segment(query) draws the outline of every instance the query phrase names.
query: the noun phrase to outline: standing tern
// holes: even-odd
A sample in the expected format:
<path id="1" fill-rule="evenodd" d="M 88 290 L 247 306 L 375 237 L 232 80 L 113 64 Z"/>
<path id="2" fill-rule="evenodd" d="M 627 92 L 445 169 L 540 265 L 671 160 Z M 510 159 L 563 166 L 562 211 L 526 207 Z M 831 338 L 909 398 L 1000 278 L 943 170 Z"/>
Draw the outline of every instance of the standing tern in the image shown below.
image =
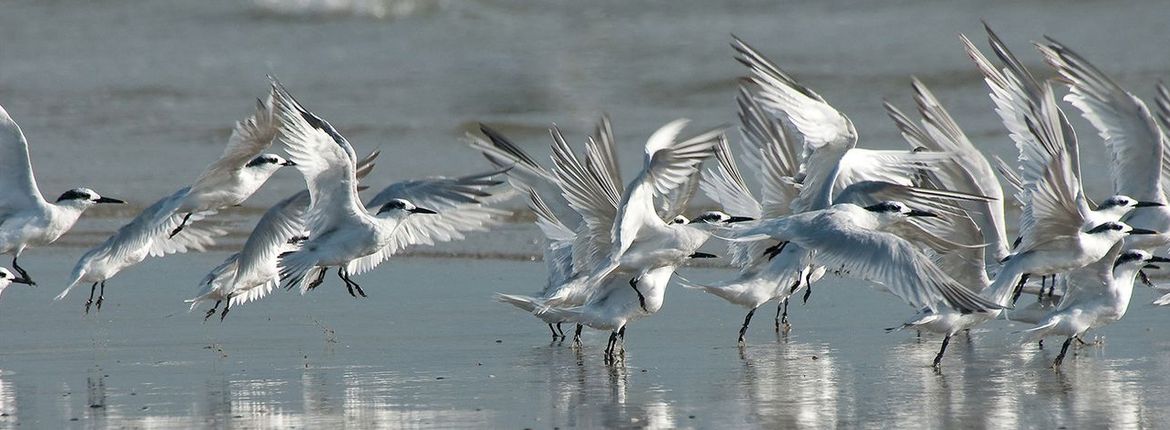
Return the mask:
<path id="1" fill-rule="evenodd" d="M 0 105 L 0 254 L 12 254 L 12 266 L 22 277 L 35 285 L 30 275 L 16 262 L 22 252 L 30 246 L 41 246 L 51 244 L 72 227 L 84 211 L 95 204 L 104 203 L 125 203 L 121 200 L 102 196 L 87 188 L 75 188 L 64 193 L 53 203 L 46 202 L 39 190 L 33 172 L 26 139 L 21 129 L 4 108 Z"/>
<path id="2" fill-rule="evenodd" d="M 1059 368 L 1072 341 L 1080 338 L 1088 329 L 1097 328 L 1118 321 L 1125 315 L 1131 298 L 1134 281 L 1139 271 L 1150 264 L 1170 262 L 1170 258 L 1159 257 L 1142 250 L 1119 251 L 1123 245 L 1119 243 L 1113 247 L 1108 255 L 1097 262 L 1071 273 L 1065 278 L 1067 283 L 1066 293 L 1054 311 L 1038 322 L 1035 327 L 1025 330 L 1029 342 L 1038 340 L 1048 336 L 1067 336 L 1059 354 L 1051 366 Z"/>
<path id="3" fill-rule="evenodd" d="M 169 235 L 174 236 L 183 230 L 194 213 L 209 215 L 220 209 L 241 204 L 254 193 L 281 167 L 295 165 L 277 154 L 260 154 L 270 147 L 278 131 L 273 112 L 273 96 L 271 92 L 264 100 L 257 100 L 257 109 L 252 115 L 236 123 L 223 154 L 205 169 L 191 186 L 188 195 L 179 210 L 185 213 L 180 224 L 171 231 Z"/>

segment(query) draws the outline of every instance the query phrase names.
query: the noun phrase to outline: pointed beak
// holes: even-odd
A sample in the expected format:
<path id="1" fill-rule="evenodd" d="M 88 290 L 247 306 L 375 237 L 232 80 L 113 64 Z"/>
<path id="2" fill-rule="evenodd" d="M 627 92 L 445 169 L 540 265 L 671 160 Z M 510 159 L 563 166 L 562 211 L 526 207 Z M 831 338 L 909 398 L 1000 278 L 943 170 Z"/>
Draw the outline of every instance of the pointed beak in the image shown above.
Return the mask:
<path id="1" fill-rule="evenodd" d="M 1157 202 L 1139 201 L 1135 206 L 1136 208 L 1145 207 L 1149 207 L 1164 206 L 1164 204 Z"/>
<path id="2" fill-rule="evenodd" d="M 1170 258 L 1168 258 L 1157 256 L 1152 256 L 1148 262 L 1155 263 L 1165 263 L 1170 262 Z"/>
<path id="3" fill-rule="evenodd" d="M 294 162 L 290 160 L 288 160 L 281 164 L 283 166 L 295 166 L 298 165 Z"/>
<path id="4" fill-rule="evenodd" d="M 755 219 L 756 218 L 749 217 L 735 216 L 731 216 L 727 221 L 727 223 L 734 223 L 750 221 L 754 221 Z"/>
<path id="5" fill-rule="evenodd" d="M 1160 270 L 1161 268 L 1160 266 L 1151 264 L 1147 264 L 1143 266 L 1143 269 L 1149 269 L 1156 270 Z"/>
<path id="6" fill-rule="evenodd" d="M 126 202 L 122 200 L 108 197 L 99 197 L 96 201 L 96 203 L 110 203 L 125 204 Z"/>
<path id="7" fill-rule="evenodd" d="M 24 284 L 32 286 L 35 286 L 36 284 L 30 280 L 26 278 L 21 277 L 17 277 L 12 280 L 13 283 L 17 283 Z"/>
<path id="8" fill-rule="evenodd" d="M 437 214 L 437 212 L 433 210 L 423 208 L 419 208 L 415 207 L 417 208 L 411 209 L 409 211 L 410 213 L 419 214 Z"/>
<path id="9" fill-rule="evenodd" d="M 695 259 L 704 258 L 718 258 L 718 256 L 713 254 L 700 252 L 696 252 L 692 254 L 688 257 Z"/>
<path id="10" fill-rule="evenodd" d="M 1157 232 L 1152 230 L 1135 228 L 1128 233 L 1131 235 L 1155 235 L 1160 234 Z"/>
<path id="11" fill-rule="evenodd" d="M 915 209 L 911 209 L 907 215 L 911 217 L 933 217 L 937 218 L 940 216 L 932 212 L 921 210 Z"/>

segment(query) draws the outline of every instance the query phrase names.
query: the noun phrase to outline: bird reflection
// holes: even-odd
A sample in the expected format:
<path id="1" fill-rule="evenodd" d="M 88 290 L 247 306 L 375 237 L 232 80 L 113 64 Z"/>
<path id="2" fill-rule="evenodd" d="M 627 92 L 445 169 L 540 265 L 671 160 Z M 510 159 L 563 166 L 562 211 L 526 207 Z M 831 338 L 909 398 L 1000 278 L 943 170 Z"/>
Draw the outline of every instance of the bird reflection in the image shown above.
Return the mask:
<path id="1" fill-rule="evenodd" d="M 741 348 L 742 372 L 739 384 L 730 387 L 742 390 L 747 396 L 739 401 L 747 413 L 765 428 L 814 427 L 837 427 L 841 406 L 838 401 L 841 391 L 836 361 L 827 345 L 792 342 L 784 344 Z"/>

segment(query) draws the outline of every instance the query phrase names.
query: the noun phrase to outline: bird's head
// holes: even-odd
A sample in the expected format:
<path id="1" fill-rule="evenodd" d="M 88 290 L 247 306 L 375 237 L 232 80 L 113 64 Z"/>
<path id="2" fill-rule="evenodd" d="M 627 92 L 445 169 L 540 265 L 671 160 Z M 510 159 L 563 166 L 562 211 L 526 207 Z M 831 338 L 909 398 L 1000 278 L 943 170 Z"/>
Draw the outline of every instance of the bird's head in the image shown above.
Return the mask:
<path id="1" fill-rule="evenodd" d="M 406 216 L 413 214 L 436 214 L 437 212 L 432 210 L 418 207 L 412 203 L 404 199 L 400 199 L 396 198 L 389 201 L 381 206 L 378 211 L 377 215 L 387 214 L 391 215 Z"/>
<path id="2" fill-rule="evenodd" d="M 56 204 L 64 206 L 66 205 L 73 206 L 86 207 L 100 203 L 117 203 L 121 204 L 126 202 L 119 199 L 104 197 L 92 190 L 87 188 L 76 188 L 65 192 L 56 200 Z"/>
<path id="3" fill-rule="evenodd" d="M 1144 207 L 1164 206 L 1162 203 L 1149 201 L 1139 201 L 1126 195 L 1114 195 L 1102 201 L 1094 211 L 1101 212 L 1107 212 L 1112 213 L 1119 217 L 1123 216 L 1133 209 Z"/>
<path id="4" fill-rule="evenodd" d="M 749 221 L 755 220 L 754 218 L 738 216 L 732 216 L 722 211 L 715 210 L 704 212 L 694 219 L 689 221 L 690 224 L 702 223 L 711 224 L 725 224 Z"/>
<path id="5" fill-rule="evenodd" d="M 1131 269 L 1135 271 L 1144 268 L 1158 269 L 1157 263 L 1165 263 L 1170 262 L 1170 258 L 1166 258 L 1154 255 L 1152 253 L 1142 250 L 1132 249 L 1134 250 L 1128 250 L 1120 254 L 1115 261 L 1113 267 L 1114 271 L 1120 269 Z"/>
<path id="6" fill-rule="evenodd" d="M 295 163 L 280 156 L 275 154 L 262 154 L 252 159 L 245 165 L 245 169 L 266 172 L 270 173 L 275 171 L 284 166 L 295 166 Z"/>
<path id="7" fill-rule="evenodd" d="M 892 221 L 912 217 L 939 217 L 935 213 L 923 210 L 913 209 L 903 203 L 896 201 L 885 201 L 863 208 L 881 218 Z"/>
<path id="8" fill-rule="evenodd" d="M 1117 221 L 1110 221 L 1099 224 L 1085 233 L 1092 235 L 1102 235 L 1108 237 L 1115 237 L 1119 240 L 1126 235 L 1155 235 L 1159 233 L 1152 230 L 1134 228 L 1123 222 Z"/>
<path id="9" fill-rule="evenodd" d="M 29 285 L 35 285 L 28 279 L 16 276 L 12 272 L 5 268 L 0 268 L 0 290 L 12 283 L 19 283 Z"/>

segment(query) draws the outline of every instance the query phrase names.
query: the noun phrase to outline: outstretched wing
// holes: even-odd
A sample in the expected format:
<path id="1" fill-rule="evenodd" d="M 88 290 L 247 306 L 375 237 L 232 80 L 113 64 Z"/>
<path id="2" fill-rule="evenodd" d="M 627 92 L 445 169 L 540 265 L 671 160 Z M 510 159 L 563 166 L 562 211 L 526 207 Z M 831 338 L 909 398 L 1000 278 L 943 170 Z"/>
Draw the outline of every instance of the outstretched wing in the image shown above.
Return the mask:
<path id="1" fill-rule="evenodd" d="M 424 214 L 407 217 L 398 226 L 390 243 L 379 251 L 351 262 L 346 267 L 352 275 L 369 271 L 401 250 L 411 245 L 432 245 L 436 243 L 463 239 L 466 232 L 484 231 L 500 222 L 510 212 L 500 209 L 488 207 L 504 190 L 497 188 L 505 182 L 492 178 L 502 172 L 494 171 L 457 178 L 438 178 L 404 181 L 390 185 L 369 201 L 367 208 L 374 209 L 393 199 L 404 199 L 420 207 L 432 210 L 437 214 Z"/>
<path id="2" fill-rule="evenodd" d="M 255 112 L 248 117 L 236 123 L 225 149 L 220 158 L 208 166 L 200 175 L 191 187 L 196 190 L 219 188 L 215 185 L 220 182 L 226 177 L 234 177 L 239 170 L 243 169 L 248 162 L 270 147 L 278 131 L 276 119 L 274 115 L 274 89 L 262 100 L 257 100 L 257 107 Z"/>
<path id="3" fill-rule="evenodd" d="M 327 122 L 306 109 L 290 95 L 281 84 L 273 78 L 272 83 L 275 96 L 275 114 L 280 124 L 279 139 L 306 180 L 311 197 L 311 205 L 306 217 L 306 226 L 313 232 L 325 231 L 345 219 L 359 216 L 365 213 L 357 194 L 356 157 L 350 144 Z"/>
<path id="4" fill-rule="evenodd" d="M 1112 157 L 1112 162 L 1108 163 L 1112 174 L 1114 194 L 1123 194 L 1142 200 L 1154 201 L 1163 199 L 1160 181 L 1164 139 L 1163 133 L 1156 124 L 1144 102 L 1124 90 L 1090 63 L 1066 47 L 1050 38 L 1045 43 L 1036 45 L 1047 60 L 1070 85 L 1071 93 L 1064 98 L 1082 112 L 1083 116 L 1097 129 Z"/>
<path id="5" fill-rule="evenodd" d="M 22 131 L 4 108 L 0 105 L 0 215 L 8 211 L 13 211 L 36 207 L 43 207 L 46 203 L 37 186 L 33 172 L 28 151 L 27 141 Z"/>

